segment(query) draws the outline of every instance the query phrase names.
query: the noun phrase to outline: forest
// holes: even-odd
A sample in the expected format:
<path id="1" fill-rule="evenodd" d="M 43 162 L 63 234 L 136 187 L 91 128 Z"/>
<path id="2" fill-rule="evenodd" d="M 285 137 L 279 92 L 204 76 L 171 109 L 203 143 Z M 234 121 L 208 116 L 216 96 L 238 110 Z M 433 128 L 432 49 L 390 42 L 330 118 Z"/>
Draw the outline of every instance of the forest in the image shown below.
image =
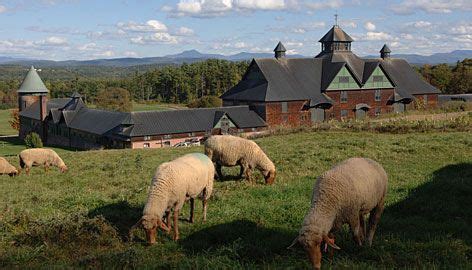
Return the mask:
<path id="1" fill-rule="evenodd" d="M 72 68 L 48 67 L 42 68 L 39 73 L 49 90 L 52 98 L 65 97 L 76 91 L 83 95 L 85 102 L 92 104 L 96 103 L 98 95 L 101 90 L 119 88 L 126 89 L 133 100 L 139 102 L 161 102 L 189 104 L 203 97 L 212 97 L 220 95 L 239 81 L 248 67 L 249 62 L 234 62 L 223 60 L 208 60 L 190 64 L 158 66 L 120 67 L 76 67 Z M 472 93 L 472 59 L 466 59 L 451 66 L 446 64 L 426 65 L 414 68 L 423 76 L 423 78 L 446 94 Z M 11 66 L 0 66 L 0 109 L 16 106 L 16 93 L 27 70 L 25 67 Z"/>

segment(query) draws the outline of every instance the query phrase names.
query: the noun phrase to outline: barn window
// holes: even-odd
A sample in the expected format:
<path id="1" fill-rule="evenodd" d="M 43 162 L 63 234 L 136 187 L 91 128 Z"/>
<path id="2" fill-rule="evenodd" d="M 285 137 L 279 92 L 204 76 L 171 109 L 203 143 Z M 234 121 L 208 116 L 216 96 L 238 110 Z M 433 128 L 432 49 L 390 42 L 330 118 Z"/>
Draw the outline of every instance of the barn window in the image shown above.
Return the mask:
<path id="1" fill-rule="evenodd" d="M 349 83 L 349 76 L 340 76 L 338 77 L 339 79 L 339 83 Z"/>
<path id="2" fill-rule="evenodd" d="M 375 116 L 379 116 L 381 113 L 381 108 L 375 108 Z"/>
<path id="3" fill-rule="evenodd" d="M 150 148 L 150 143 L 144 143 L 143 146 L 143 148 Z"/>
<path id="4" fill-rule="evenodd" d="M 342 103 L 346 103 L 348 99 L 347 91 L 341 91 L 340 98 L 340 102 Z"/>
<path id="5" fill-rule="evenodd" d="M 381 91 L 382 90 L 379 89 L 375 90 L 375 101 L 381 101 Z"/>
<path id="6" fill-rule="evenodd" d="M 424 95 L 423 97 L 423 101 L 425 105 L 428 101 L 428 95 Z"/>
<path id="7" fill-rule="evenodd" d="M 385 77 L 381 76 L 373 76 L 373 82 L 383 82 L 383 78 Z"/>
<path id="8" fill-rule="evenodd" d="M 172 135 L 164 135 L 164 139 L 171 139 L 172 137 Z"/>
<path id="9" fill-rule="evenodd" d="M 348 115 L 348 111 L 346 110 L 341 110 L 341 118 L 346 118 Z"/>
<path id="10" fill-rule="evenodd" d="M 282 113 L 287 113 L 288 111 L 288 106 L 287 102 L 283 102 L 281 103 L 282 107 Z"/>
<path id="11" fill-rule="evenodd" d="M 151 136 L 144 136 L 144 140 L 147 141 L 151 140 Z"/>
<path id="12" fill-rule="evenodd" d="M 288 115 L 282 115 L 282 119 L 283 123 L 287 123 L 288 121 Z"/>

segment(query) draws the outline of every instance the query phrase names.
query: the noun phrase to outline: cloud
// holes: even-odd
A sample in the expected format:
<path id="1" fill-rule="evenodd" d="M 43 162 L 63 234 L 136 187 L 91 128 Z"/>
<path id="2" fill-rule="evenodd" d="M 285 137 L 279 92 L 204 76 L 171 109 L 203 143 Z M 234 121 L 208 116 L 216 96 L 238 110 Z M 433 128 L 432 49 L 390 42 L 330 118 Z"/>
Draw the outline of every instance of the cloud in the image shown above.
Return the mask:
<path id="1" fill-rule="evenodd" d="M 451 32 L 454 34 L 468 34 L 472 33 L 472 23 L 463 23 L 463 24 L 455 26 L 451 28 Z"/>
<path id="2" fill-rule="evenodd" d="M 468 0 L 405 0 L 398 4 L 390 6 L 390 8 L 394 13 L 402 15 L 407 15 L 415 13 L 415 11 L 420 10 L 424 12 L 431 13 L 450 13 L 454 10 L 461 10 L 468 11 L 472 10 L 472 1 Z"/>
<path id="3" fill-rule="evenodd" d="M 3 13 L 7 11 L 7 8 L 5 6 L 1 5 L 0 6 L 0 13 Z"/>
<path id="4" fill-rule="evenodd" d="M 48 28 L 37 26 L 30 26 L 25 28 L 26 30 L 34 32 L 45 33 L 67 35 L 80 35 L 85 33 L 80 31 L 79 30 L 66 27 L 52 27 Z"/>
<path id="5" fill-rule="evenodd" d="M 176 30 L 178 31 L 175 31 L 175 35 L 182 36 L 193 36 L 195 34 L 194 30 L 186 27 L 180 27 Z"/>
<path id="6" fill-rule="evenodd" d="M 428 28 L 433 25 L 432 24 L 431 22 L 425 21 L 420 20 L 420 21 L 411 22 L 407 23 L 406 24 L 407 27 L 424 28 Z"/>
<path id="7" fill-rule="evenodd" d="M 309 10 L 311 11 L 332 8 L 340 8 L 343 4 L 342 0 L 321 1 L 305 0 L 180 0 L 174 7 L 166 5 L 161 8 L 162 11 L 166 12 L 175 17 L 188 16 L 204 18 L 211 17 L 223 16 L 231 12 L 244 12 L 265 11 L 288 10 Z"/>
<path id="8" fill-rule="evenodd" d="M 138 57 L 138 53 L 137 53 L 133 51 L 126 51 L 122 54 L 126 57 L 130 57 L 134 58 Z"/>
<path id="9" fill-rule="evenodd" d="M 369 21 L 364 24 L 364 28 L 368 31 L 375 31 L 376 29 L 376 25 L 373 23 Z"/>
<path id="10" fill-rule="evenodd" d="M 312 22 L 302 23 L 298 25 L 283 26 L 271 27 L 268 28 L 269 31 L 280 32 L 286 33 L 290 33 L 303 34 L 307 32 L 315 31 L 321 28 L 321 29 L 326 27 L 326 26 L 325 22 L 324 22 L 318 21 L 320 22 Z"/>
<path id="11" fill-rule="evenodd" d="M 145 23 L 137 23 L 132 21 L 125 23 L 121 22 L 117 24 L 118 28 L 124 31 L 133 32 L 167 32 L 168 30 L 167 26 L 163 23 L 159 21 L 155 20 L 149 20 Z"/>
<path id="12" fill-rule="evenodd" d="M 363 35 L 357 36 L 357 39 L 360 41 L 388 41 L 395 40 L 398 38 L 395 38 L 391 35 L 387 33 L 383 32 L 374 32 L 370 31 Z"/>
<path id="13" fill-rule="evenodd" d="M 52 46 L 67 46 L 68 44 L 67 39 L 62 37 L 52 36 L 50 37 L 49 37 L 44 40 L 42 40 L 35 43 L 39 45 Z"/>
<path id="14" fill-rule="evenodd" d="M 147 36 L 139 36 L 131 38 L 130 41 L 135 44 L 143 45 L 156 44 L 175 44 L 179 43 L 177 37 L 173 36 L 168 33 L 154 33 L 154 34 Z"/>

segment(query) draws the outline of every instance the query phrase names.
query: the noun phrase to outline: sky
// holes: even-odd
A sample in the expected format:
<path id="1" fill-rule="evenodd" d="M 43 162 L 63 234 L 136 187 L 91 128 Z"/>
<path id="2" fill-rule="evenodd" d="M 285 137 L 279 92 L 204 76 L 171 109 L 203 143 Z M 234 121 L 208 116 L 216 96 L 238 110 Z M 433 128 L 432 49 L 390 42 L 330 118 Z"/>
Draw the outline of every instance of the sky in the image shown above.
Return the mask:
<path id="1" fill-rule="evenodd" d="M 355 40 L 351 49 L 358 55 L 376 55 L 384 43 L 388 44 L 393 53 L 413 53 L 426 55 L 462 49 L 472 49 L 472 0 L 404 0 L 388 1 L 334 0 L 327 1 L 307 0 L 117 0 L 0 0 L 0 56 L 57 60 L 163 56 L 193 49 L 206 53 L 232 54 L 242 52 L 272 52 L 278 41 L 282 41 L 290 54 L 300 54 L 314 57 L 320 50 L 319 40 L 335 23 L 335 14 L 339 14 L 338 25 Z"/>

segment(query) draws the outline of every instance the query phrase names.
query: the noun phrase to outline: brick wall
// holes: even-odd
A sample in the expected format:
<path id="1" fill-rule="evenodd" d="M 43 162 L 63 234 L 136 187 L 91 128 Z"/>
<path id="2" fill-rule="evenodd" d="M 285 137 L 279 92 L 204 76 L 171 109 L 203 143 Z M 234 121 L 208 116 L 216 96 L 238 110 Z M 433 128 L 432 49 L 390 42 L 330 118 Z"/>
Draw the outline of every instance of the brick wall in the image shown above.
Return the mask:
<path id="1" fill-rule="evenodd" d="M 287 112 L 282 112 L 282 102 L 269 102 L 265 104 L 266 112 L 265 119 L 268 126 L 277 126 L 282 125 L 291 126 L 310 125 L 311 117 L 309 110 L 302 110 L 307 102 L 308 101 L 288 101 L 287 104 Z"/>
<path id="2" fill-rule="evenodd" d="M 381 89 L 381 101 L 375 101 L 375 89 L 370 90 L 347 90 L 347 102 L 343 103 L 340 102 L 341 91 L 326 91 L 326 94 L 332 99 L 334 103 L 332 107 L 326 111 L 326 119 L 341 119 L 341 110 L 347 110 L 347 118 L 355 118 L 356 116 L 355 108 L 357 104 L 363 103 L 368 105 L 372 108 L 366 113 L 370 117 L 375 117 L 375 108 L 380 108 L 380 113 L 382 114 L 389 113 L 393 111 L 393 106 L 388 104 L 389 99 L 394 95 L 394 89 Z"/>

